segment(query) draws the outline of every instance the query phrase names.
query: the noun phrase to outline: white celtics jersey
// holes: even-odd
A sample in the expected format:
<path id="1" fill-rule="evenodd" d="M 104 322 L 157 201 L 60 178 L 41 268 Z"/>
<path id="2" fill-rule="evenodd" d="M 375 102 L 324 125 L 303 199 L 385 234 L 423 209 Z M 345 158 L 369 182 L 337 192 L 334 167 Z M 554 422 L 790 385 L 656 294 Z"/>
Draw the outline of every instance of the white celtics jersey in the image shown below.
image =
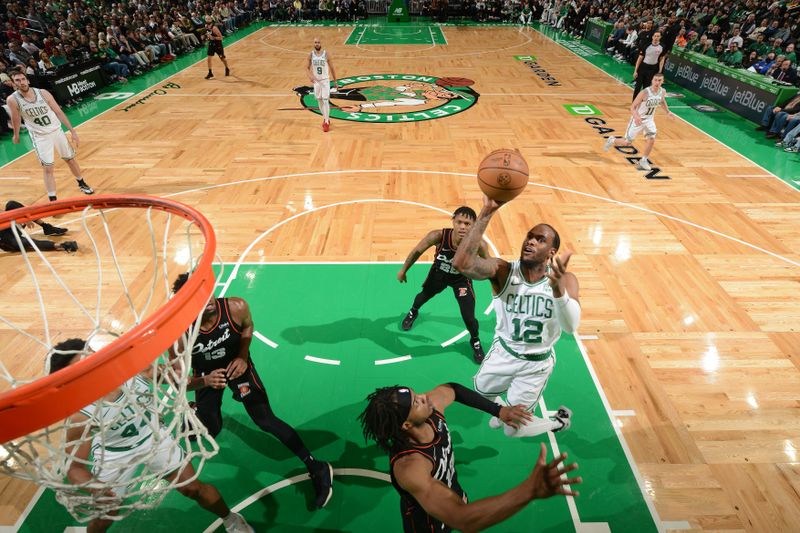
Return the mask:
<path id="1" fill-rule="evenodd" d="M 652 93 L 649 87 L 645 89 L 646 93 L 646 96 L 640 104 L 638 110 L 639 116 L 643 118 L 652 118 L 655 113 L 657 108 L 662 104 L 665 92 L 663 88 L 657 93 Z"/>
<path id="2" fill-rule="evenodd" d="M 35 100 L 32 102 L 27 101 L 17 90 L 13 93 L 20 109 L 21 116 L 29 133 L 40 135 L 46 134 L 61 130 L 61 123 L 53 110 L 42 96 L 40 90 L 32 87 L 31 89 L 35 96 Z"/>
<path id="3" fill-rule="evenodd" d="M 555 302 L 547 276 L 530 284 L 526 281 L 521 271 L 519 261 L 513 261 L 511 266 L 507 282 L 501 292 L 494 297 L 493 304 L 497 319 L 495 333 L 495 338 L 506 351 L 513 355 L 522 355 L 541 354 L 549 352 L 561 335 L 561 328 L 555 313 Z"/>
<path id="4" fill-rule="evenodd" d="M 151 412 L 149 407 L 153 400 L 153 395 L 150 384 L 138 375 L 127 382 L 120 397 L 113 401 L 101 400 L 83 408 L 80 412 L 89 417 L 91 425 L 98 429 L 93 440 L 93 447 L 101 445 L 104 450 L 116 452 L 130 450 L 140 445 L 152 435 L 152 429 L 149 416 Z M 135 401 L 129 395 L 136 395 Z"/>
<path id="5" fill-rule="evenodd" d="M 323 50 L 321 54 L 317 55 L 313 49 L 311 55 L 312 74 L 316 81 L 329 80 L 329 70 L 327 56 L 327 51 Z"/>

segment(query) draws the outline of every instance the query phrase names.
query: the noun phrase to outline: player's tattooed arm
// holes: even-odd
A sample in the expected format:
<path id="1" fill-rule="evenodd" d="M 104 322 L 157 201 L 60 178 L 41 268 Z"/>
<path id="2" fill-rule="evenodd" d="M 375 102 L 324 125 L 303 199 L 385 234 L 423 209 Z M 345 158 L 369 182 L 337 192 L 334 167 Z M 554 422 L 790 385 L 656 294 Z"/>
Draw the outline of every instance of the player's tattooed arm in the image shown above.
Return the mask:
<path id="1" fill-rule="evenodd" d="M 244 299 L 234 297 L 228 299 L 228 304 L 233 318 L 237 323 L 241 331 L 241 339 L 238 354 L 228 366 L 227 371 L 227 376 L 229 380 L 235 379 L 242 375 L 247 369 L 250 358 L 250 347 L 254 330 L 254 326 L 248 304 Z"/>
<path id="2" fill-rule="evenodd" d="M 494 214 L 503 204 L 484 196 L 484 205 L 475 222 L 467 235 L 459 245 L 452 265 L 468 278 L 476 280 L 488 279 L 492 281 L 492 285 L 496 292 L 503 286 L 509 271 L 509 264 L 501 258 L 482 257 L 479 251 L 483 245 L 483 237 L 489 222 Z"/>
<path id="3" fill-rule="evenodd" d="M 424 252 L 442 240 L 442 230 L 435 230 L 428 233 L 412 250 L 407 257 L 403 265 L 397 275 L 397 279 L 401 283 L 407 282 L 406 273 Z"/>

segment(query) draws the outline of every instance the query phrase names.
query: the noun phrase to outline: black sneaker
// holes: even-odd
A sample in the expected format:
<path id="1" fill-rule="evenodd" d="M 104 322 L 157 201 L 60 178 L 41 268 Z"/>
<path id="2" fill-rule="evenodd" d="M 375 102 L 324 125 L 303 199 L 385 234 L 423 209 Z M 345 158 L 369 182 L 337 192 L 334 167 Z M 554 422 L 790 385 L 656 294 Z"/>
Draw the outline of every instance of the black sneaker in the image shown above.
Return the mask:
<path id="1" fill-rule="evenodd" d="M 79 188 L 84 194 L 89 195 L 94 194 L 94 190 L 82 179 L 81 180 L 77 180 L 77 185 L 78 183 Z"/>
<path id="2" fill-rule="evenodd" d="M 755 131 L 765 131 L 769 128 L 767 126 L 763 126 L 761 125 L 756 128 L 755 127 Z"/>
<path id="3" fill-rule="evenodd" d="M 210 79 L 214 77 L 213 73 L 210 70 L 207 75 L 206 74 L 205 79 Z"/>
<path id="4" fill-rule="evenodd" d="M 62 243 L 61 242 L 61 246 L 64 251 L 69 252 L 77 252 L 78 248 L 77 242 L 73 241 L 66 241 Z"/>
<path id="5" fill-rule="evenodd" d="M 51 195 L 47 197 L 50 199 L 48 200 L 52 202 L 57 201 L 57 196 L 53 195 Z"/>
<path id="6" fill-rule="evenodd" d="M 230 76 L 230 72 L 229 68 L 226 67 L 225 70 L 225 76 Z"/>
<path id="7" fill-rule="evenodd" d="M 410 330 L 414 322 L 418 315 L 418 312 L 412 311 L 414 310 L 409 310 L 409 311 L 403 320 L 401 326 L 402 330 L 406 331 Z"/>
<path id="8" fill-rule="evenodd" d="M 44 235 L 51 236 L 58 236 L 63 235 L 68 232 L 68 229 L 64 228 L 57 227 L 47 223 L 43 223 L 42 226 Z"/>
<path id="9" fill-rule="evenodd" d="M 560 428 L 553 430 L 554 433 L 570 429 L 571 423 L 571 419 L 572 411 L 568 408 L 562 405 L 558 409 L 555 415 L 552 419 L 561 422 L 562 426 Z"/>
<path id="10" fill-rule="evenodd" d="M 313 483 L 314 489 L 316 493 L 315 508 L 320 509 L 325 507 L 332 496 L 333 491 L 332 487 L 333 469 L 329 462 L 316 461 L 310 470 L 310 477 Z"/>
<path id="11" fill-rule="evenodd" d="M 481 344 L 480 340 L 476 340 L 471 343 L 472 348 L 473 352 L 473 357 L 476 363 L 481 364 L 485 358 L 485 354 Z"/>

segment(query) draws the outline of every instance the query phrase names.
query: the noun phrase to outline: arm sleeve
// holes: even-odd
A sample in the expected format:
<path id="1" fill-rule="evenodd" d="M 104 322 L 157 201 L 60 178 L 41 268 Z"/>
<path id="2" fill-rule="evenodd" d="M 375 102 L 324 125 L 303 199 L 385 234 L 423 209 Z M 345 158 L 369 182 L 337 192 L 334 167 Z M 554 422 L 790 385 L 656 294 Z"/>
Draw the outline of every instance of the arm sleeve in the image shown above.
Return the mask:
<path id="1" fill-rule="evenodd" d="M 565 290 L 563 296 L 559 298 L 554 298 L 557 318 L 562 329 L 568 333 L 572 334 L 576 331 L 580 323 L 581 309 L 578 302 L 570 298 L 568 292 Z"/>
<path id="2" fill-rule="evenodd" d="M 494 416 L 499 416 L 501 407 L 500 405 L 487 399 L 478 393 L 463 386 L 457 383 L 450 382 L 447 385 L 451 387 L 455 394 L 455 401 L 473 408 L 487 413 Z"/>

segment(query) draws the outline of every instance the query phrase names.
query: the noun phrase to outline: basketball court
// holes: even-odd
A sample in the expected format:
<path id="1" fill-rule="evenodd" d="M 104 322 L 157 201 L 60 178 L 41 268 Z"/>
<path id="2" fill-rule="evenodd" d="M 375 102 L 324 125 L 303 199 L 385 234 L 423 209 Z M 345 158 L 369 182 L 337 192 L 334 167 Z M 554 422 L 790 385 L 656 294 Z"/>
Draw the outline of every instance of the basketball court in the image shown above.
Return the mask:
<path id="1" fill-rule="evenodd" d="M 277 414 L 295 427 L 315 454 L 335 466 L 334 497 L 323 511 L 309 511 L 311 488 L 302 464 L 274 438 L 256 429 L 240 404 L 226 396 L 219 452 L 202 471 L 258 531 L 401 531 L 398 497 L 388 481 L 388 460 L 374 444 L 365 444 L 356 417 L 376 386 L 405 384 L 421 392 L 449 380 L 471 385 L 476 370 L 455 301 L 447 292 L 427 303 L 410 332 L 399 327 L 432 259 L 424 255 L 403 286 L 394 277 L 407 254 L 426 232 L 449 225 L 449 214 L 459 205 L 482 205 L 474 171 L 485 153 L 500 147 L 519 148 L 531 167 L 531 181 L 523 194 L 500 210 L 486 233 L 493 254 L 513 260 L 529 227 L 544 220 L 559 230 L 564 247 L 575 251 L 570 267 L 580 281 L 583 316 L 578 336 L 563 335 L 557 347 L 557 365 L 539 408 L 547 412 L 564 403 L 575 412 L 571 430 L 542 438 L 551 452 L 565 451 L 581 465 L 581 497 L 538 501 L 492 531 L 791 531 L 800 521 L 797 408 L 800 307 L 800 225 L 797 159 L 740 138 L 753 127 L 729 114 L 704 115 L 691 107 L 692 95 L 669 98 L 677 120 L 655 115 L 659 130 L 650 173 L 635 169 L 636 149 L 602 151 L 604 136 L 626 128 L 631 93 L 620 65 L 606 65 L 577 42 L 543 29 L 415 24 L 393 25 L 252 27 L 225 44 L 233 75 L 205 81 L 205 56 L 199 52 L 71 112 L 81 138 L 79 157 L 87 178 L 100 193 L 160 195 L 195 207 L 209 219 L 217 234 L 216 293 L 248 300 L 256 327 L 251 352 Z M 528 475 L 538 449 L 537 439 L 509 439 L 488 427 L 485 415 L 456 405 L 448 414 L 460 482 L 473 501 L 510 488 Z M 380 113 L 349 109 L 362 100 L 333 95 L 331 131 L 323 134 L 314 95 L 292 92 L 306 82 L 305 59 L 316 35 L 332 55 L 342 86 L 372 102 L 407 84 L 435 89 L 437 80 L 459 78 L 473 83 L 445 88 L 454 95 L 413 107 L 386 107 Z M 0 531 L 80 531 L 50 491 L 4 477 L 0 481 Z M 111 531 L 216 531 L 215 518 L 173 491 L 156 510 L 135 513 Z M 16 155 L 3 143 L 0 176 L 5 198 L 46 200 L 35 154 Z M 51 261 L 78 296 L 90 300 L 96 287 L 82 278 L 82 268 L 95 257 L 78 218 L 67 214 L 57 220 L 83 248 L 76 255 L 51 255 Z M 29 289 L 18 253 L 0 256 L 6 286 L 16 295 Z M 489 284 L 476 282 L 477 308 L 485 347 L 493 332 Z M 150 244 L 123 231 L 116 243 L 124 268 L 137 272 L 137 251 Z M 15 306 L 37 333 L 38 303 L 14 298 Z M 56 164 L 60 196 L 76 194 L 63 163 Z M 52 329 L 63 339 L 82 332 L 64 315 Z"/>

